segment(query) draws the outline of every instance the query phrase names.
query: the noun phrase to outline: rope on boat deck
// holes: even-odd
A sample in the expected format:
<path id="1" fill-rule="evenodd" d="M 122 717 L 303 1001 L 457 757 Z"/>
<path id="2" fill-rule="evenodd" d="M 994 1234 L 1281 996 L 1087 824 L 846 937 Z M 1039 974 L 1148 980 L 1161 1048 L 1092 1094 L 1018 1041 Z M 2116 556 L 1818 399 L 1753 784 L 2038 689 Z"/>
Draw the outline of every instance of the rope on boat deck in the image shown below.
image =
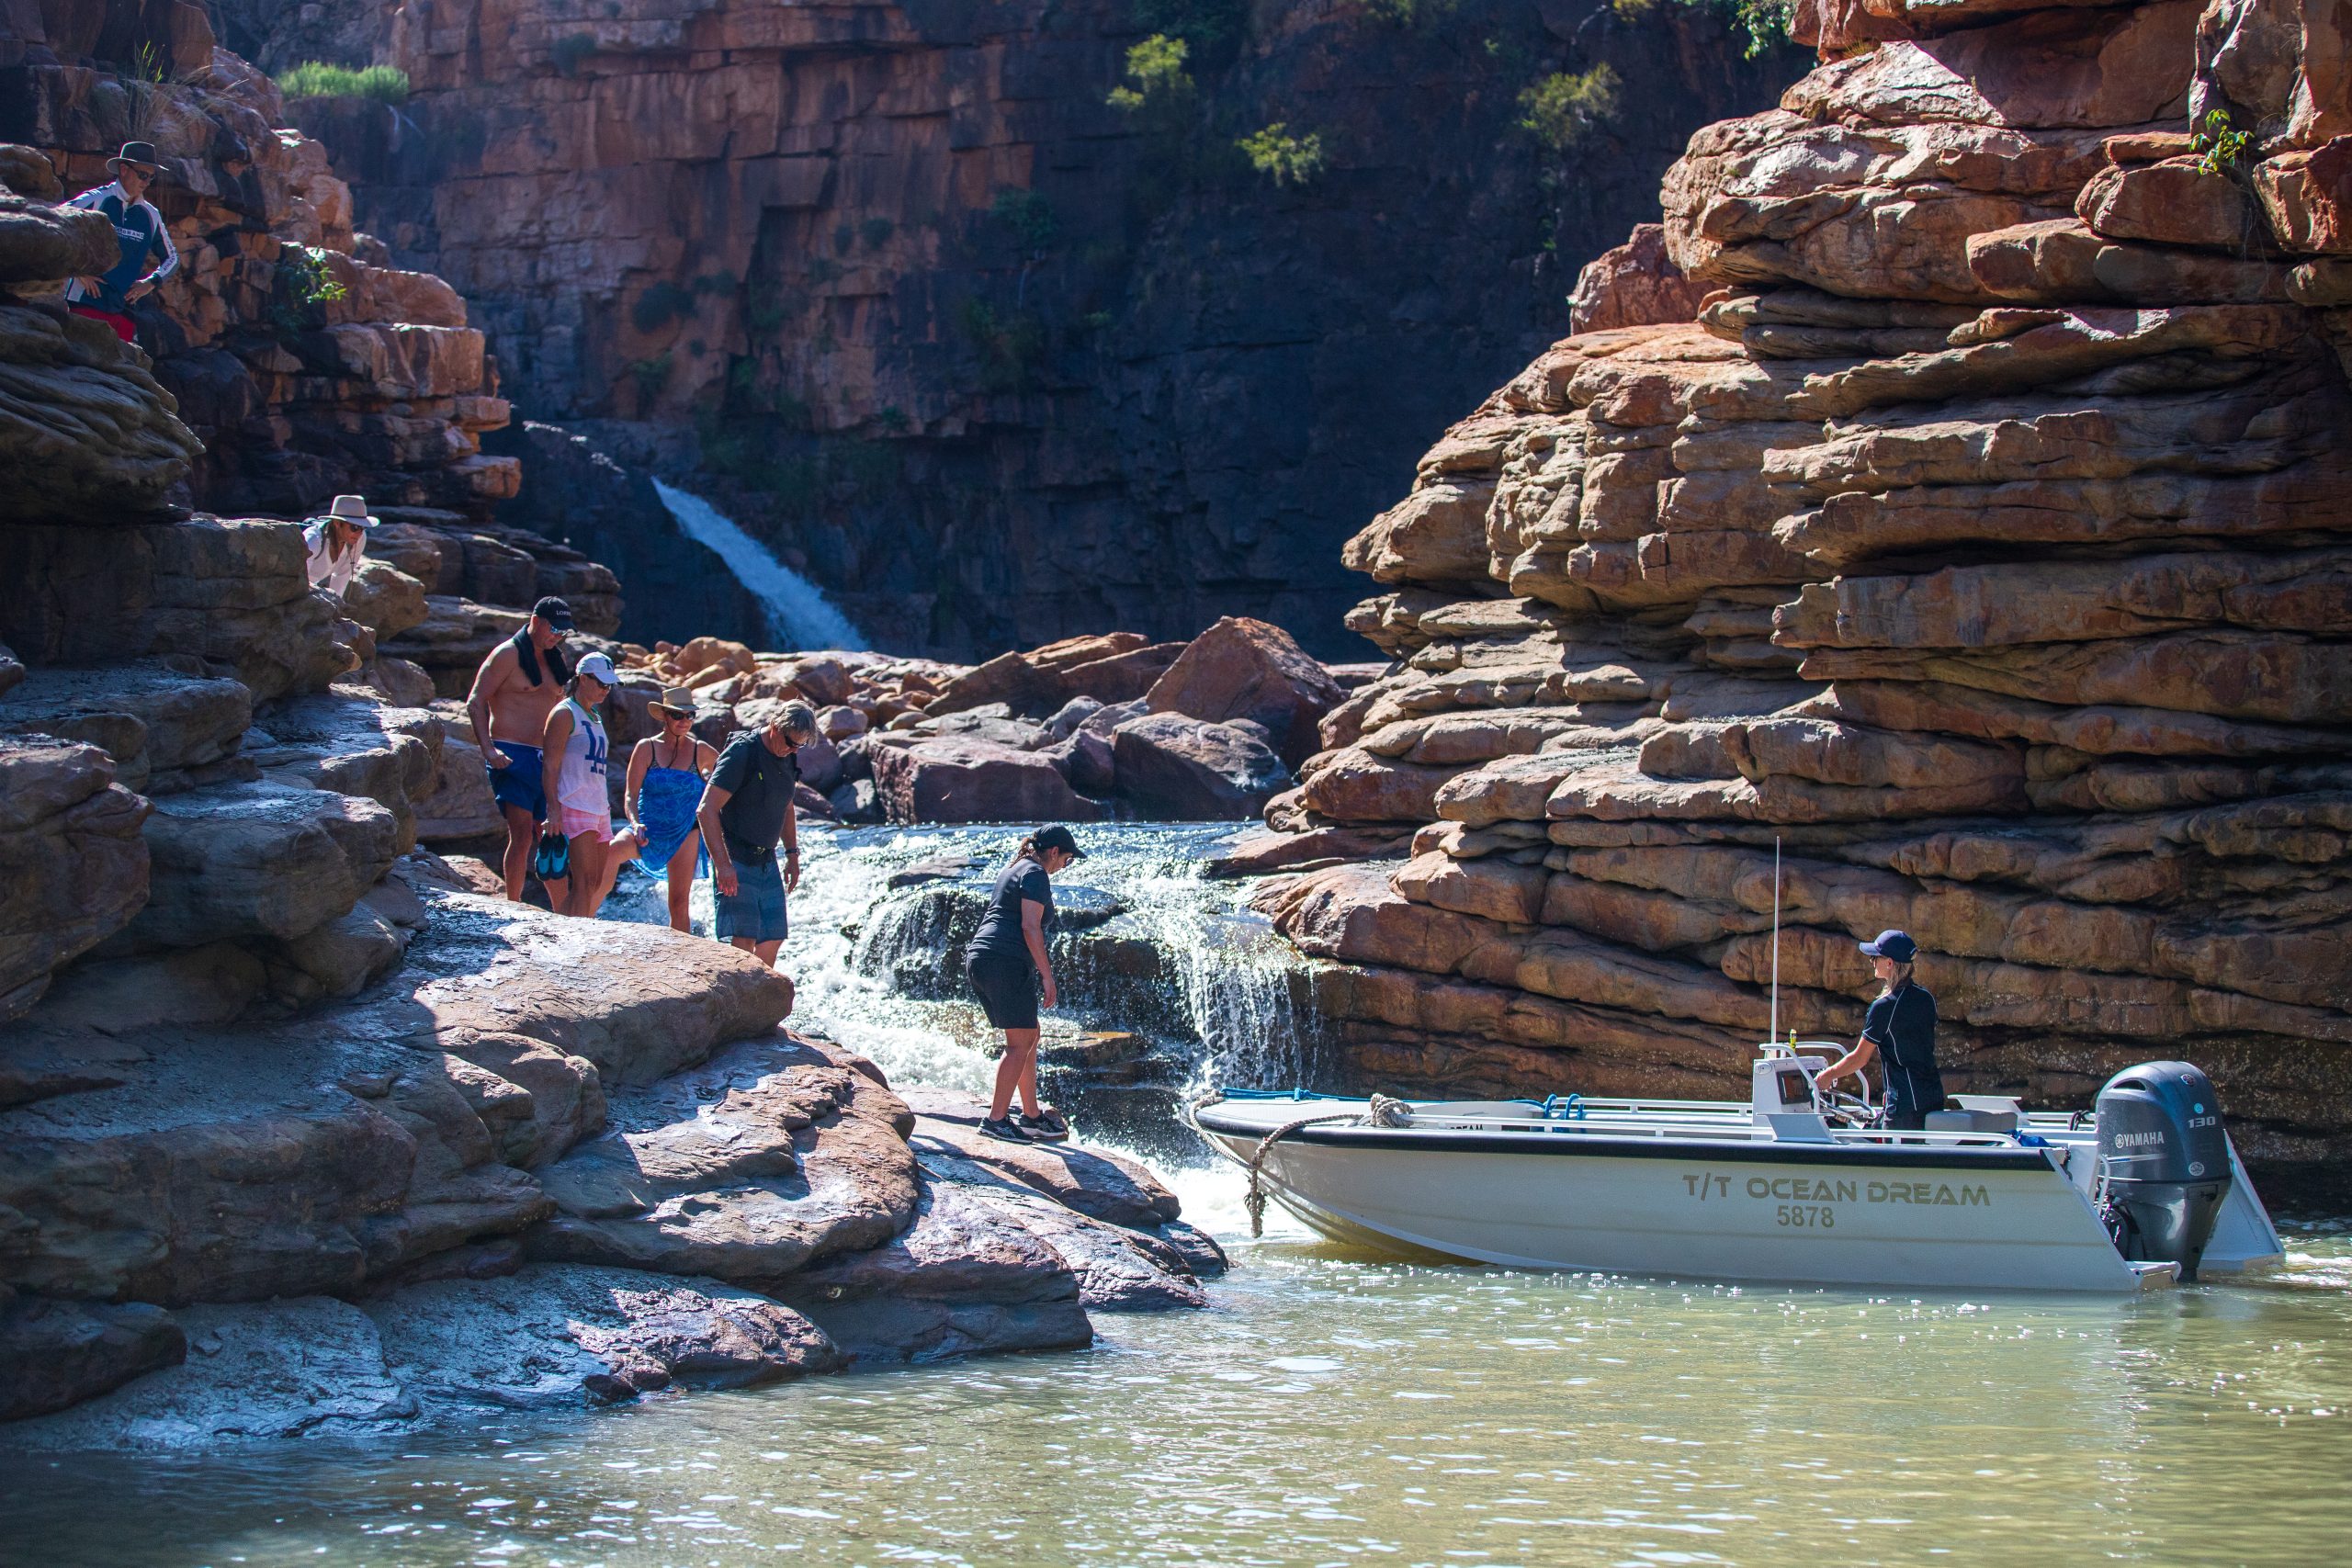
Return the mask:
<path id="1" fill-rule="evenodd" d="M 1268 1199 L 1262 1181 L 1262 1166 L 1270 1151 L 1281 1140 L 1311 1125 L 1344 1122 L 1372 1126 L 1401 1127 L 1410 1123 L 1411 1112 L 1404 1101 L 1374 1093 L 1365 1111 L 1324 1113 L 1298 1118 L 1283 1124 L 1263 1137 L 1247 1163 L 1248 1185 L 1244 1200 L 1254 1240 L 1262 1236 L 1262 1217 Z M 1196 1110 L 1224 1097 L 1215 1090 L 1193 1102 Z"/>

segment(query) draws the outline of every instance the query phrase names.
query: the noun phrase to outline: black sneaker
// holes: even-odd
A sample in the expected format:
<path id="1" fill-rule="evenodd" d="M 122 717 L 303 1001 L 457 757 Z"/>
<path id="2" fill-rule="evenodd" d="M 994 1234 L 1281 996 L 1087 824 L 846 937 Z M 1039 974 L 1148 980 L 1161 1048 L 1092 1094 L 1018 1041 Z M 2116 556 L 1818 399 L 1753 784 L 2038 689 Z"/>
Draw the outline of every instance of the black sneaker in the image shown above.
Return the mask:
<path id="1" fill-rule="evenodd" d="M 1057 1112 L 1047 1111 L 1034 1119 L 1015 1111 L 1008 1117 L 1014 1127 L 1031 1142 L 1054 1143 L 1069 1140 L 1070 1134 L 1069 1126 Z"/>
<path id="2" fill-rule="evenodd" d="M 982 1135 L 1001 1141 L 1017 1144 L 1029 1144 L 1035 1141 L 1026 1133 L 1012 1116 L 1001 1119 L 982 1119 L 978 1124 L 978 1131 Z"/>

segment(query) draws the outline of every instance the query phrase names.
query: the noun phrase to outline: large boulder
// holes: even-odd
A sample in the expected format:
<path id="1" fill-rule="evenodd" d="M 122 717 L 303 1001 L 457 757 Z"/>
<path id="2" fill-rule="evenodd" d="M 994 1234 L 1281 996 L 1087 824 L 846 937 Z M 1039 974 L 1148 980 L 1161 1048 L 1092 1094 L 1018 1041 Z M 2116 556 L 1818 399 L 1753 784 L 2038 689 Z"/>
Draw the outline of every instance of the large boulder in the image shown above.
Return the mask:
<path id="1" fill-rule="evenodd" d="M 153 795 L 180 790 L 221 773 L 235 757 L 254 715 L 252 694 L 240 682 L 201 674 L 202 666 L 186 657 L 93 668 L 45 667 L 32 671 L 0 712 L 0 732 L 37 732 L 101 747 L 114 760 L 117 783 Z"/>
<path id="2" fill-rule="evenodd" d="M 146 1303 L 107 1303 L 0 1296 L 0 1423 L 62 1410 L 107 1392 L 150 1371 L 178 1364 L 186 1356 L 186 1337 L 168 1312 Z"/>
<path id="3" fill-rule="evenodd" d="M 1117 782 L 1124 795 L 1147 815 L 1178 820 L 1238 820 L 1255 817 L 1290 781 L 1289 773 L 1260 736 L 1241 728 L 1163 713 L 1133 720 L 1117 730 L 1114 749 Z"/>
<path id="4" fill-rule="evenodd" d="M 1001 703 L 1008 713 L 1049 714 L 1065 699 L 1062 685 L 1056 674 L 1040 669 L 1020 652 L 1008 652 L 989 660 L 952 680 L 923 709 L 934 718 Z"/>
<path id="5" fill-rule="evenodd" d="M 1626 243 L 1603 253 L 1583 267 L 1569 299 L 1571 331 L 1581 333 L 1630 326 L 1686 321 L 1695 319 L 1707 288 L 1687 277 L 1666 253 L 1664 228 L 1658 223 L 1638 224 Z"/>
<path id="6" fill-rule="evenodd" d="M 139 948 L 196 946 L 227 937 L 261 936 L 287 939 L 303 936 L 345 915 L 387 872 L 399 851 L 401 825 L 392 812 L 366 798 L 262 780 L 194 791 L 163 799 L 147 827 L 147 841 L 153 855 L 152 896 L 123 940 Z"/>
<path id="7" fill-rule="evenodd" d="M 1267 623 L 1245 617 L 1225 617 L 1200 635 L 1151 686 L 1146 699 L 1151 712 L 1178 714 L 1212 722 L 1246 718 L 1263 726 L 1285 765 L 1295 767 L 1320 747 L 1317 726 L 1323 715 L 1340 703 L 1345 694 L 1319 663 L 1305 654 L 1286 632 Z"/>
<path id="8" fill-rule="evenodd" d="M 149 849 L 140 831 L 148 803 L 114 783 L 114 765 L 96 746 L 60 742 L 42 737 L 0 737 L 0 1021 L 17 1017 L 42 996 L 54 971 L 120 930 L 148 900 Z"/>
<path id="9" fill-rule="evenodd" d="M 261 701 L 294 691 L 316 691 L 353 666 L 352 652 L 335 639 L 335 607 L 308 587 L 302 529 L 284 521 L 198 517 L 182 522 L 103 527 L 76 524 L 0 527 L 0 579 L 14 590 L 0 595 L 0 636 L 29 664 L 102 665 L 155 654 L 175 660 L 198 659 L 235 675 Z"/>
<path id="10" fill-rule="evenodd" d="M 876 745 L 870 753 L 874 782 L 888 820 L 898 823 L 1091 821 L 1100 816 L 1099 807 L 1076 793 L 1047 756 L 987 741 L 958 739 L 921 739 L 914 741 Z"/>
<path id="11" fill-rule="evenodd" d="M 415 807 L 415 829 L 418 840 L 424 843 L 458 842 L 504 833 L 504 821 L 491 789 L 480 750 L 470 739 L 445 732 L 433 786 Z"/>
<path id="12" fill-rule="evenodd" d="M 150 519 L 164 509 L 169 489 L 186 479 L 202 447 L 177 416 L 177 402 L 149 373 L 142 355 L 121 343 L 105 323 L 50 308 L 0 303 L 0 460 L 13 478 L 0 491 L 0 519 L 105 524 Z"/>

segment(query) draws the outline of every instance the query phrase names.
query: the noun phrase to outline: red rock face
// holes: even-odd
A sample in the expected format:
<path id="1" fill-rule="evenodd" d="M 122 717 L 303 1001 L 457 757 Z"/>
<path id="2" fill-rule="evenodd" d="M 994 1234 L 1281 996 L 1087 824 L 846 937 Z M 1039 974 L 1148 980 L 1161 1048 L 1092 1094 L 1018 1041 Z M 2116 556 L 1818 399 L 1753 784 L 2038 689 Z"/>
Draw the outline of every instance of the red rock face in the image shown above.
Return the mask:
<path id="1" fill-rule="evenodd" d="M 510 391 L 534 419 L 650 424 L 707 492 L 830 592 L 860 626 L 892 627 L 902 647 L 962 660 L 1113 626 L 1182 640 L 1227 613 L 1283 624 L 1318 657 L 1361 654 L 1339 625 L 1351 593 L 1334 553 L 1396 484 L 1381 464 L 1416 447 L 1533 344 L 1563 331 L 1575 268 L 1650 209 L 1656 179 L 1700 118 L 1764 103 L 1794 71 L 1793 51 L 1751 64 L 1716 19 L 1669 6 L 1599 29 L 1493 0 L 1408 26 L 1351 5 L 1275 10 L 1187 58 L 1197 92 L 1187 115 L 1126 116 L 1104 103 L 1139 35 L 1127 0 L 1019 1 L 979 13 L 861 0 L 822 6 L 628 0 L 577 8 L 537 0 L 438 0 L 398 8 L 380 53 L 415 85 L 399 121 L 374 105 L 298 104 L 396 255 L 455 282 L 491 336 Z M 1600 61 L 1640 87 L 1589 144 L 1564 155 L 1519 128 L 1518 95 L 1534 79 Z M 1322 171 L 1284 185 L 1250 168 L 1234 140 L 1276 122 L 1320 139 Z M 290 14 L 270 35 L 323 37 Z"/>
<path id="2" fill-rule="evenodd" d="M 107 157 L 134 135 L 154 142 L 164 171 L 147 195 L 168 223 L 182 265 L 133 311 L 157 381 L 176 397 L 177 413 L 206 448 L 193 467 L 190 500 L 212 510 L 302 514 L 341 491 L 364 492 L 374 506 L 425 506 L 478 513 L 515 493 L 520 469 L 513 458 L 482 456 L 477 437 L 509 419 L 481 332 L 468 325 L 464 302 L 439 278 L 394 268 L 353 229 L 350 190 L 330 172 L 322 146 L 282 127 L 285 109 L 274 84 L 233 55 L 216 49 L 200 6 L 19 6 L 0 22 L 0 59 L 17 63 L 0 135 L 45 155 L 69 197 L 108 181 Z M 141 48 L 167 79 L 141 80 L 133 64 Z"/>
<path id="3" fill-rule="evenodd" d="M 2293 142 L 2342 109 L 2315 24 L 2280 29 L 2252 8 L 2166 4 L 2023 13 L 1875 4 L 1818 22 L 1830 61 L 1765 114 L 1705 129 L 1665 183 L 1667 248 L 1712 299 L 1692 323 L 1585 332 L 1555 344 L 1430 451 L 1413 495 L 1351 541 L 1349 560 L 1387 589 L 1351 621 L 1406 664 L 1334 709 L 1276 826 L 1418 831 L 1408 863 L 1313 873 L 1266 901 L 1303 948 L 1350 964 L 1325 989 L 1367 1082 L 1488 1091 L 1728 1092 L 1767 1020 L 1775 841 L 1782 846 L 1780 1017 L 1805 1033 L 1849 1039 L 1875 985 L 1857 941 L 1897 926 L 1918 939 L 1953 1084 L 2079 1100 L 2130 1061 L 2184 1055 L 2212 1065 L 2245 1145 L 2278 1169 L 2352 1147 L 2352 1084 L 2312 1044 L 2352 1038 L 2352 775 L 2341 760 L 2352 714 L 2352 502 L 2338 437 L 2352 412 L 2340 312 L 2332 250 L 2335 141 Z M 2222 173 L 2200 167 L 2178 134 L 2191 84 L 2227 83 L 2241 123 L 2278 129 Z M 1878 20 L 1916 35 L 1866 43 Z"/>

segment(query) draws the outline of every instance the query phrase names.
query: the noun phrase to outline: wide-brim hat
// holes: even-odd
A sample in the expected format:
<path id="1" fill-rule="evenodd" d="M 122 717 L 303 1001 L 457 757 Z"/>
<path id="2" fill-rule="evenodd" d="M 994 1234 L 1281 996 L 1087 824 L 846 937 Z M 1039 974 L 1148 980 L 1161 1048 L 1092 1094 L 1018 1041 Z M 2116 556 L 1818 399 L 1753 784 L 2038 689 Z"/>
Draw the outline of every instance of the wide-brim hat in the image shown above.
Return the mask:
<path id="1" fill-rule="evenodd" d="M 695 716 L 696 709 L 693 692 L 686 688 L 665 688 L 659 700 L 649 705 L 653 711 L 689 720 Z"/>
<path id="2" fill-rule="evenodd" d="M 150 141 L 133 141 L 122 144 L 119 152 L 107 160 L 107 166 L 110 172 L 126 164 L 140 168 L 152 176 L 161 173 L 161 164 L 154 145 Z"/>
<path id="3" fill-rule="evenodd" d="M 340 494 L 334 498 L 326 515 L 334 520 L 351 524 L 365 528 L 374 528 L 379 525 L 380 519 L 368 511 L 364 497 L 354 494 Z"/>

